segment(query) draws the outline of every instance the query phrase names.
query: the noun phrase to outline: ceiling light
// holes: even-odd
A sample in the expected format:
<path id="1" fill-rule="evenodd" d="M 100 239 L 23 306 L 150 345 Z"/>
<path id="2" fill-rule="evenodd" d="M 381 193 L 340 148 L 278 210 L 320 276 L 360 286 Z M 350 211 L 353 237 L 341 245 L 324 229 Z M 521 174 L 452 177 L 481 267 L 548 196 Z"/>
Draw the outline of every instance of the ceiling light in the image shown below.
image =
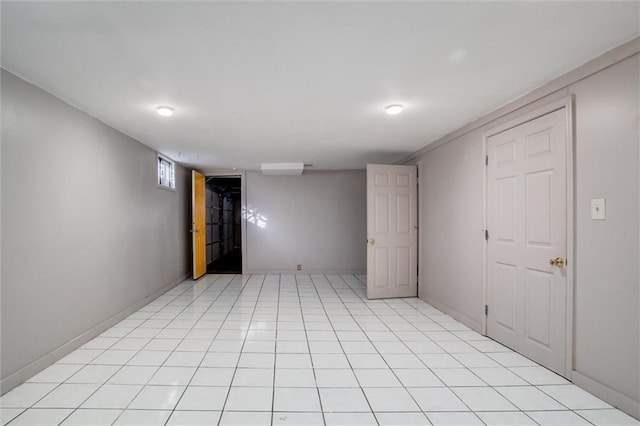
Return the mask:
<path id="1" fill-rule="evenodd" d="M 395 115 L 401 113 L 403 110 L 403 105 L 399 104 L 391 104 L 393 105 L 388 105 L 385 109 L 388 115 Z"/>
<path id="2" fill-rule="evenodd" d="M 174 111 L 175 110 L 171 107 L 167 106 L 158 106 L 156 110 L 158 115 L 165 117 L 169 117 L 173 115 Z"/>

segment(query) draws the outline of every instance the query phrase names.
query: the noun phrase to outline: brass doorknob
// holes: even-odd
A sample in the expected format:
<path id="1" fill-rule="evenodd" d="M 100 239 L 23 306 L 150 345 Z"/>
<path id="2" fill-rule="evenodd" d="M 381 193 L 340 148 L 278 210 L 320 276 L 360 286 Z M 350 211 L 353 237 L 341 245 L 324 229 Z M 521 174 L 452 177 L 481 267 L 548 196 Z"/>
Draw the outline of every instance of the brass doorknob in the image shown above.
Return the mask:
<path id="1" fill-rule="evenodd" d="M 557 266 L 562 267 L 566 265 L 566 260 L 562 258 L 558 257 L 554 258 L 556 259 L 550 259 L 549 264 L 553 266 Z"/>
<path id="2" fill-rule="evenodd" d="M 375 239 L 372 238 L 367 241 L 372 245 L 376 244 L 375 243 Z"/>

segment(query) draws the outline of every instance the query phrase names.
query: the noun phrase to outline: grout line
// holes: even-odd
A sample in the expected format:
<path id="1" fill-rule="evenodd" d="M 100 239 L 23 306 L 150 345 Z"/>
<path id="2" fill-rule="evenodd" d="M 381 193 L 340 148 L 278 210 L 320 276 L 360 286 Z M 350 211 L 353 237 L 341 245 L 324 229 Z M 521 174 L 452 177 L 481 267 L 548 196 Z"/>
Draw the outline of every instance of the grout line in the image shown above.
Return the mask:
<path id="1" fill-rule="evenodd" d="M 242 357 L 244 345 L 245 345 L 252 321 L 260 295 L 266 279 L 266 275 L 262 275 L 262 279 L 258 293 L 251 315 L 239 354 L 235 369 L 234 370 L 226 397 L 222 407 L 220 417 L 218 421 L 218 426 L 221 423 L 228 401 L 236 374 Z M 249 275 L 249 279 L 246 282 L 245 286 L 242 287 L 236 299 L 230 309 L 228 314 L 222 324 L 221 329 L 224 325 L 239 299 L 246 288 L 249 284 L 254 275 Z"/>
<path id="2" fill-rule="evenodd" d="M 358 388 L 364 397 L 366 401 L 372 415 L 379 426 L 379 422 L 377 418 L 369 400 L 356 375 L 352 364 L 344 349 L 332 322 L 327 313 L 326 308 L 319 293 L 315 282 L 312 276 L 310 278 L 312 283 L 318 294 L 318 296 L 328 318 L 333 332 L 336 337 L 336 339 L 342 350 L 344 356 L 348 364 L 355 379 L 359 386 Z M 323 279 L 327 282 L 347 311 L 351 314 L 349 309 L 344 304 L 344 302 L 337 292 L 335 290 L 324 274 Z M 352 314 L 351 316 L 354 321 L 356 321 Z"/>
<path id="3" fill-rule="evenodd" d="M 146 382 L 129 402 L 116 419 L 114 423 L 125 413 L 132 403 L 149 384 L 153 378 L 164 365 L 166 362 L 186 338 L 189 332 L 186 332 L 184 336 L 172 351 L 162 351 L 165 352 L 170 352 L 168 356 L 164 360 L 156 369 Z M 163 330 L 170 329 L 169 325 L 178 318 L 181 314 L 185 312 L 190 305 L 199 297 L 215 284 L 223 276 L 218 275 L 203 289 L 198 294 L 191 302 L 187 304 L 176 314 L 174 318 L 167 323 L 158 334 L 160 334 Z M 211 307 L 220 296 L 229 286 L 233 282 L 230 280 L 217 294 L 207 309 Z M 160 312 L 163 309 L 168 306 L 177 299 L 186 293 L 190 289 L 188 288 L 179 294 L 170 302 L 169 302 L 158 311 L 156 313 Z M 165 422 L 165 425 L 173 413 L 173 409 L 165 411 L 171 411 Z M 192 330 L 199 320 L 196 320 L 193 326 L 187 330 Z M 193 288 L 200 282 L 196 282 L 190 287 Z M 199 318 L 201 319 L 207 311 L 206 309 Z M 129 363 L 137 354 L 127 360 Z M 180 399 L 180 397 L 174 406 L 174 410 Z M 144 347 L 137 352 L 138 353 L 144 350 Z M 182 393 L 186 392 L 186 386 L 185 388 Z M 126 362 L 123 367 L 128 365 Z M 205 276 L 205 280 L 209 277 Z M 144 322 L 138 326 L 139 328 Z M 173 385 L 165 385 L 169 387 Z"/>
<path id="4" fill-rule="evenodd" d="M 403 389 L 408 393 L 411 398 L 420 410 L 424 413 L 420 405 L 403 383 L 397 375 L 393 368 L 390 366 L 382 353 L 380 353 L 377 347 L 369 337 L 366 331 L 363 331 L 378 354 L 383 360 L 389 369 L 396 378 L 401 384 Z M 368 306 L 368 300 L 364 299 L 356 293 L 361 300 L 364 305 L 368 308 L 379 321 L 386 325 L 385 321 L 382 321 L 376 312 Z M 412 355 L 422 363 L 426 369 L 430 371 L 436 377 L 440 380 L 442 380 L 431 370 L 432 369 L 428 366 L 405 344 L 405 347 L 410 351 Z M 473 413 L 474 412 L 470 408 L 458 395 L 451 391 L 456 398 L 466 407 Z M 389 328 L 389 330 L 398 341 L 404 344 L 403 340 L 398 338 L 395 332 Z M 350 287 L 347 281 L 341 276 L 340 277 L 341 280 Z M 384 300 L 382 302 L 393 310 Z M 429 418 L 428 417 L 425 413 L 425 417 Z M 428 418 L 429 422 L 432 421 Z M 475 416 L 480 418 L 477 415 Z"/>
<path id="5" fill-rule="evenodd" d="M 216 336 L 220 333 L 224 324 L 224 319 L 216 331 L 214 336 L 211 341 L 197 367 L 195 367 L 195 370 L 185 387 L 183 391 L 173 407 L 170 414 L 165 422 L 165 426 L 172 416 L 176 408 L 182 399 L 195 375 L 209 352 L 208 351 L 215 340 Z M 232 275 L 229 281 L 217 294 L 206 309 L 202 313 L 199 318 L 189 330 L 193 330 L 197 324 L 214 305 L 215 303 L 224 293 L 239 276 Z M 218 274 L 218 278 L 205 289 L 199 293 L 187 307 L 193 303 L 205 292 L 219 279 L 222 277 L 222 274 Z M 180 345 L 186 338 L 186 336 L 190 333 L 186 333 L 185 335 L 171 353 L 167 359 L 173 354 Z M 240 277 L 240 281 L 242 284 L 239 295 L 246 284 L 247 283 L 242 281 L 242 277 Z M 227 314 L 227 318 L 231 311 L 231 310 Z M 180 312 L 184 312 L 186 308 Z M 154 377 L 152 376 L 149 380 L 150 380 Z M 166 358 L 163 364 L 166 362 Z"/>
<path id="6" fill-rule="evenodd" d="M 307 328 L 302 305 L 302 300 L 300 294 L 300 286 L 297 275 L 294 275 L 294 279 L 296 291 L 300 308 L 301 316 L 301 320 L 305 334 L 307 348 L 309 352 L 309 357 L 311 361 L 311 369 L 315 383 L 315 388 L 319 403 L 322 417 L 323 424 L 327 425 L 326 424 L 326 420 L 325 413 L 323 409 L 322 401 L 320 393 L 320 390 L 317 378 L 316 371 L 314 367 L 313 358 L 312 354 L 311 347 L 308 336 Z M 318 302 L 322 305 L 321 299 L 314 284 L 313 288 L 316 292 Z M 326 317 L 326 310 L 325 315 Z"/>
<path id="7" fill-rule="evenodd" d="M 280 306 L 280 297 L 282 282 L 282 275 L 279 275 L 278 282 L 278 289 L 276 305 L 275 333 L 274 350 L 273 373 L 272 390 L 272 406 L 271 411 L 270 424 L 273 425 L 274 412 L 275 404 L 275 399 L 276 387 L 275 385 L 277 369 L 277 359 L 278 355 L 277 351 L 278 345 L 278 326 Z"/>
<path id="8" fill-rule="evenodd" d="M 136 394 L 129 402 L 116 419 L 114 423 L 125 413 L 132 403 L 145 388 L 150 382 L 153 378 L 164 365 L 164 364 L 171 356 L 185 339 L 188 334 L 188 331 L 177 345 L 170 351 L 161 351 L 164 352 L 169 352 L 169 354 L 160 365 L 150 367 L 156 367 L 156 369 L 152 375 L 147 379 L 146 383 L 142 385 L 140 389 Z M 164 330 L 171 329 L 169 325 L 179 317 L 197 298 L 209 289 L 213 285 L 221 278 L 220 274 L 209 283 L 206 288 L 199 292 L 197 297 L 191 302 L 184 306 L 182 310 L 177 313 L 174 318 L 167 323 L 156 336 Z M 162 311 L 166 307 L 189 291 L 189 288 L 187 288 L 179 294 L 170 302 L 164 305 L 161 309 L 156 312 L 156 314 Z M 209 306 L 210 307 L 231 283 L 231 281 L 229 281 L 222 290 L 219 291 L 217 295 Z M 123 366 L 129 366 L 127 363 L 132 359 L 139 353 L 145 350 L 144 348 L 148 345 L 147 343 L 142 349 L 138 350 L 137 354 L 132 356 Z M 167 422 L 171 416 L 174 410 L 166 410 L 171 412 L 167 418 Z M 201 318 L 206 313 L 206 309 L 200 317 Z M 198 285 L 198 281 L 192 285 L 191 289 L 194 285 Z M 194 327 L 197 322 L 199 320 L 195 320 Z M 193 325 L 192 327 L 187 330 L 193 330 Z M 135 328 L 141 327 L 144 323 Z M 149 318 L 150 320 L 155 314 Z M 164 385 L 167 386 L 173 386 L 171 385 Z"/>
<path id="9" fill-rule="evenodd" d="M 428 388 L 447 388 L 468 410 L 457 413 L 468 413 L 483 421 L 478 414 L 484 411 L 474 411 L 454 392 L 456 388 L 468 388 L 491 389 L 515 407 L 509 412 L 519 412 L 535 421 L 530 412 L 571 412 L 590 423 L 585 417 L 561 403 L 542 389 L 546 385 L 575 386 L 571 384 L 533 384 L 509 368 L 489 356 L 497 352 L 483 352 L 456 333 L 467 330 L 456 330 L 458 322 L 422 301 L 416 298 L 370 301 L 363 296 L 366 283 L 361 276 L 351 274 L 321 275 L 233 275 L 222 288 L 214 287 L 214 283 L 224 283 L 229 276 L 211 275 L 196 283 L 183 282 L 130 315 L 125 320 L 142 321 L 134 327 L 112 327 L 96 338 L 114 339 L 106 348 L 91 349 L 98 353 L 82 364 L 61 364 L 80 366 L 78 370 L 61 382 L 27 382 L 33 384 L 54 384 L 51 389 L 27 408 L 17 408 L 20 412 L 11 419 L 12 423 L 64 384 L 98 385 L 77 407 L 51 409 L 71 410 L 62 423 L 80 409 L 85 402 L 107 385 L 109 381 L 126 367 L 142 367 L 155 369 L 145 384 L 131 384 L 140 388 L 124 408 L 95 408 L 119 412 L 116 422 L 163 367 L 196 368 L 186 385 L 160 384 L 156 387 L 184 387 L 175 405 L 170 409 L 144 408 L 139 411 L 162 411 L 168 413 L 167 424 L 189 388 L 201 387 L 191 384 L 208 353 L 237 353 L 233 352 L 209 352 L 216 341 L 242 342 L 218 422 L 220 424 L 232 389 L 256 386 L 233 386 L 238 371 L 243 353 L 273 354 L 273 372 L 270 423 L 274 422 L 279 332 L 290 331 L 295 338 L 302 330 L 308 352 L 310 362 L 323 421 L 326 422 L 318 385 L 314 357 L 344 357 L 369 407 L 369 412 L 378 423 L 376 415 L 348 356 L 360 352 L 345 352 L 343 342 L 338 332 L 359 333 L 363 337 L 352 342 L 364 342 L 374 349 L 369 355 L 377 354 L 401 385 L 387 389 L 404 389 L 420 410 L 420 406 L 384 356 L 412 355 L 425 367 L 418 367 L 432 373 L 441 380 L 409 345 L 403 333 L 417 333 L 425 339 L 418 340 L 432 343 L 443 350 L 440 354 L 450 356 L 461 364 L 460 370 L 464 369 L 486 385 L 480 386 L 432 386 Z M 533 388 L 549 399 L 558 403 L 565 409 L 521 410 L 497 388 Z M 487 357 L 499 365 L 495 367 L 469 367 L 457 358 L 463 352 L 449 352 L 440 340 L 433 340 L 427 332 L 449 334 L 457 341 L 470 345 L 474 353 Z M 209 340 L 209 344 L 198 366 L 167 366 L 166 363 L 175 352 L 200 353 L 204 351 L 178 350 L 185 340 Z M 169 353 L 161 364 L 132 366 L 127 364 L 142 351 L 155 351 L 145 348 L 153 342 L 168 339 L 178 341 L 172 350 L 160 351 Z M 506 385 L 490 385 L 474 372 L 473 368 L 500 368 L 520 378 L 528 384 Z M 76 383 L 68 381 L 87 367 L 115 367 L 114 372 L 100 383 Z M 273 352 L 244 352 L 248 342 L 271 342 L 271 340 L 250 339 L 251 331 L 274 331 Z M 376 344 L 382 346 L 388 342 L 370 337 L 370 333 L 386 333 L 406 349 L 406 353 L 383 353 Z M 126 351 L 133 353 L 123 364 L 91 364 L 99 357 L 111 350 Z M 275 330 L 251 328 L 259 311 L 269 323 L 275 313 Z M 113 349 L 125 339 L 148 340 L 140 349 Z M 331 352 L 313 352 L 311 347 L 325 344 L 338 345 L 342 351 L 339 355 Z M 424 330 L 413 324 L 422 323 L 421 318 L 442 328 L 442 331 Z M 244 333 L 243 339 L 217 339 L 223 331 Z M 310 334 L 321 334 L 332 332 L 335 340 L 309 340 Z M 156 337 L 165 330 L 180 330 L 182 337 Z M 162 328 L 142 327 L 146 322 L 153 320 L 167 321 Z M 153 337 L 130 336 L 138 330 L 157 330 Z M 202 320 L 218 323 L 216 328 L 196 328 Z M 187 337 L 195 330 L 206 330 L 207 338 Z M 103 335 L 114 328 L 126 333 L 117 337 Z M 299 323 L 300 327 L 279 329 L 289 322 L 291 326 Z M 593 408 L 584 411 L 605 411 L 613 408 Z M 178 321 L 184 321 L 190 327 L 176 327 Z M 346 326 L 344 330 L 336 330 L 336 325 L 343 322 Z M 235 323 L 232 328 L 224 328 L 228 321 Z M 412 411 L 422 414 L 430 421 L 425 411 Z M 394 411 L 379 411 L 376 413 L 398 413 Z M 251 310 L 251 314 L 243 313 L 244 309 Z M 535 363 L 536 368 L 548 369 Z M 266 411 L 241 410 L 248 412 L 262 412 Z M 518 353 L 507 348 L 508 353 Z M 414 328 L 405 330 L 406 325 Z"/>
<path id="10" fill-rule="evenodd" d="M 21 415 L 25 413 L 27 410 L 35 408 L 35 405 L 64 384 L 66 384 L 66 379 L 64 382 L 58 383 L 58 385 L 53 388 L 29 407 L 25 409 L 22 413 L 12 420 L 12 422 Z M 104 386 L 107 382 L 100 384 L 99 383 L 97 388 L 79 404 L 79 405 L 72 409 L 71 413 L 61 421 L 63 422 L 70 416 L 85 402 L 92 396 L 100 389 Z M 108 351 L 110 347 L 111 347 L 117 343 L 122 339 L 122 337 L 120 338 L 116 338 L 116 341 L 110 345 L 107 349 L 103 349 L 101 353 L 95 357 L 90 361 L 89 362 L 84 364 L 83 366 L 78 372 L 90 365 L 103 365 L 101 364 L 91 364 L 92 361 L 96 359 L 107 351 Z M 165 304 L 164 306 L 166 306 L 177 299 L 181 294 L 187 291 L 187 289 L 185 289 Z M 178 287 L 183 284 L 179 284 L 179 285 L 173 288 L 168 290 L 167 292 L 160 296 L 156 300 L 163 297 L 164 296 L 168 293 L 173 292 Z M 155 301 L 155 300 L 146 305 L 144 306 L 147 306 Z M 120 366 L 122 368 L 126 363 Z M 118 369 L 115 374 L 121 369 Z M 99 339 L 100 336 L 95 337 Z M 77 384 L 75 383 L 68 383 L 71 384 Z M 128 317 L 123 320 L 123 321 L 127 319 Z M 116 327 L 114 326 L 115 327 L 111 327 L 110 329 Z M 94 383 L 89 383 L 91 384 L 86 384 L 89 385 Z M 92 342 L 95 338 L 91 340 Z M 77 349 L 83 349 L 81 348 L 83 347 L 79 348 Z M 73 376 L 73 375 L 69 377 L 69 378 Z M 129 360 L 131 359 L 130 357 Z"/>
<path id="11" fill-rule="evenodd" d="M 528 381 L 528 385 L 515 385 L 507 386 L 509 385 L 501 386 L 496 386 L 488 384 L 473 372 L 470 367 L 468 367 L 458 360 L 453 356 L 462 366 L 462 368 L 466 369 L 472 374 L 479 379 L 488 386 L 481 386 L 484 387 L 488 387 L 496 392 L 503 398 L 511 404 L 515 409 L 508 411 L 515 412 L 520 412 L 529 417 L 526 411 L 521 409 L 514 403 L 508 398 L 501 393 L 494 387 L 533 387 L 537 390 L 541 392 L 545 395 L 565 408 L 565 410 L 556 410 L 559 411 L 565 411 L 567 410 L 576 412 L 575 411 L 555 399 L 546 393 L 539 389 L 537 385 L 534 385 L 529 382 Z M 458 399 L 460 399 L 463 404 L 469 408 L 471 413 L 472 411 L 475 415 L 476 411 L 472 410 L 468 406 L 452 389 L 463 387 L 477 387 L 475 386 L 453 386 L 447 385 L 443 382 L 447 388 L 451 390 Z M 517 374 L 512 372 L 509 368 L 505 366 L 494 360 L 493 361 L 497 363 L 500 367 L 493 367 L 496 368 L 501 368 L 505 369 L 509 371 L 513 374 Z M 388 300 L 383 300 L 384 303 L 397 313 L 397 310 L 392 307 L 387 301 Z M 530 411 L 557 411 L 555 410 L 550 410 L 547 409 L 543 410 L 527 410 Z M 447 351 L 445 348 L 441 347 L 448 355 L 452 356 L 453 354 Z M 486 356 L 486 353 L 481 352 L 476 349 L 477 352 Z M 401 300 L 409 305 L 404 298 L 400 299 Z M 518 353 L 510 349 L 509 348 L 510 353 Z M 546 369 L 546 368 L 536 363 L 537 366 L 541 367 Z M 366 286 L 366 283 L 362 282 L 362 280 L 358 280 L 363 284 Z M 437 341 L 433 342 L 440 347 Z M 464 339 L 459 339 L 465 343 Z M 521 378 L 526 382 L 528 380 Z M 431 370 L 426 364 L 424 365 Z M 442 380 L 437 375 L 435 376 Z M 476 413 L 476 417 L 481 418 L 477 415 Z M 411 352 L 416 355 L 412 350 Z M 418 310 L 415 307 L 413 308 Z M 578 413 L 575 414 L 579 415 Z M 427 302 L 422 302 L 425 303 Z M 395 331 L 394 334 L 395 336 Z"/>

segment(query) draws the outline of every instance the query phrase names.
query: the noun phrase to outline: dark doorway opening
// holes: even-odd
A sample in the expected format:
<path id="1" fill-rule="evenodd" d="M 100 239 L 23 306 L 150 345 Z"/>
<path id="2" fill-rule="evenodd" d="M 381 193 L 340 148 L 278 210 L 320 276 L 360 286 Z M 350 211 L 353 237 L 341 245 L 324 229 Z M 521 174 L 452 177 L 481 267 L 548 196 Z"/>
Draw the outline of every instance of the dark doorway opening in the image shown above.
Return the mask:
<path id="1" fill-rule="evenodd" d="M 242 273 L 242 249 L 241 212 L 241 178 L 236 176 L 218 176 L 214 177 L 207 177 L 206 184 L 206 212 L 207 234 L 207 273 Z"/>

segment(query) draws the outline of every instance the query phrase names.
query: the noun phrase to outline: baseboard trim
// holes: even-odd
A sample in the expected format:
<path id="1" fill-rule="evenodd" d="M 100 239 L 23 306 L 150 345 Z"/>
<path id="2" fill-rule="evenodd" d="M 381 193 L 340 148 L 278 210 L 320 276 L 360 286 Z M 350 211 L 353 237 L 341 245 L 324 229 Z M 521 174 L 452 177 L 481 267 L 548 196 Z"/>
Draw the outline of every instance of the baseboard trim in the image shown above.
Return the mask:
<path id="1" fill-rule="evenodd" d="M 450 316 L 456 320 L 469 327 L 478 333 L 482 333 L 481 330 L 482 327 L 481 322 L 476 321 L 463 314 L 462 314 L 449 306 L 443 303 L 429 297 L 423 294 L 419 294 L 419 298 L 437 309 Z"/>
<path id="2" fill-rule="evenodd" d="M 21 384 L 70 353 L 99 335 L 131 314 L 158 297 L 189 278 L 191 273 L 184 275 L 158 290 L 150 294 L 121 311 L 64 344 L 41 357 L 23 368 L 0 380 L 0 396 Z"/>
<path id="3" fill-rule="evenodd" d="M 634 400 L 586 376 L 575 370 L 573 370 L 572 382 L 576 385 L 591 393 L 629 415 L 639 420 L 640 420 L 640 402 Z"/>
<path id="4" fill-rule="evenodd" d="M 367 272 L 363 270 L 305 270 L 301 271 L 293 270 L 265 270 L 259 269 L 251 270 L 245 270 L 244 274 L 254 274 L 275 275 L 279 274 L 296 275 L 333 275 L 348 274 L 361 275 Z"/>

